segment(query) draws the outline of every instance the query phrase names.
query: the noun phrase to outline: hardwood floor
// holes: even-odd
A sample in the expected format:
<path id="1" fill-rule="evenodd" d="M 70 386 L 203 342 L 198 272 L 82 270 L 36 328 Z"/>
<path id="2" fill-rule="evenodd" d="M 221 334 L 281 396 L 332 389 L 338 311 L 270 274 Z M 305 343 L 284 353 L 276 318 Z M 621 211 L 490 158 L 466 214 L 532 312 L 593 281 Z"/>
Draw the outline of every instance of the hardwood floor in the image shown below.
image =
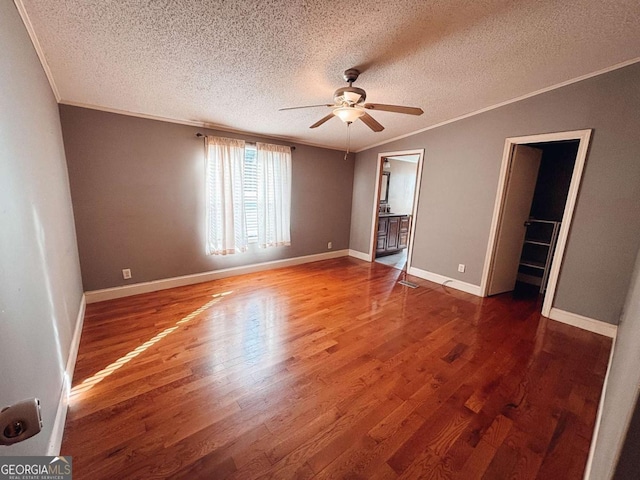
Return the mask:
<path id="1" fill-rule="evenodd" d="M 398 478 L 505 478 L 582 479 L 611 344 L 610 339 L 540 317 L 537 302 L 507 295 L 482 299 L 409 276 L 420 288 L 412 289 L 396 284 L 400 270 L 347 257 L 88 305 L 61 454 L 73 456 L 75 479 L 174 478 L 252 479 L 327 478 L 393 479 Z"/>

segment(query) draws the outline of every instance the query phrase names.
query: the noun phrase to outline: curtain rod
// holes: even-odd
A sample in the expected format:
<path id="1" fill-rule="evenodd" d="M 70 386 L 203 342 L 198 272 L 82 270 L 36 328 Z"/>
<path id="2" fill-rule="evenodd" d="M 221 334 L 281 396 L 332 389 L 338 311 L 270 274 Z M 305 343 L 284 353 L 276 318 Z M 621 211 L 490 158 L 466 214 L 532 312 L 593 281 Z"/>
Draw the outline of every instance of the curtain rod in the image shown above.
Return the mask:
<path id="1" fill-rule="evenodd" d="M 194 135 L 199 138 L 206 136 L 200 132 L 198 132 Z M 297 148 L 294 146 L 290 145 L 291 150 L 295 150 Z M 251 144 L 255 144 L 257 142 L 245 142 L 247 143 L 251 145 Z"/>

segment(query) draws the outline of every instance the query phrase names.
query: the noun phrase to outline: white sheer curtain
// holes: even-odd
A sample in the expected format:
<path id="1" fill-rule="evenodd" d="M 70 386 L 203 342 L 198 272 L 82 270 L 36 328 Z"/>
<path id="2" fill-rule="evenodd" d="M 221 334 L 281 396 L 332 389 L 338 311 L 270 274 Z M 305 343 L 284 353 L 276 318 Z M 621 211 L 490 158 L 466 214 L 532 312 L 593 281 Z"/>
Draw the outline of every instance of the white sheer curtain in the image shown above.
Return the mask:
<path id="1" fill-rule="evenodd" d="M 246 251 L 248 243 L 245 224 L 244 187 L 244 158 L 245 142 L 240 140 L 206 136 L 206 252 L 210 255 L 224 255 Z"/>
<path id="2" fill-rule="evenodd" d="M 291 148 L 286 146 L 257 143 L 258 185 L 258 246 L 262 248 L 274 246 L 285 246 L 291 244 L 290 233 L 291 187 Z"/>

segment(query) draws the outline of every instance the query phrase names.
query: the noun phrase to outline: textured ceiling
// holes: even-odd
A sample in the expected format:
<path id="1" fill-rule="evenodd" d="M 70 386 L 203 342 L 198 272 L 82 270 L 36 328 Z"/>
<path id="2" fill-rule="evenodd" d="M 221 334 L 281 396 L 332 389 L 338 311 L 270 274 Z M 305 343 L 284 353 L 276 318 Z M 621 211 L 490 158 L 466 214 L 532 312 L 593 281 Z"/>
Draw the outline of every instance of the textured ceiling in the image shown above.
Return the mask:
<path id="1" fill-rule="evenodd" d="M 99 0 L 16 0 L 26 11 L 62 102 L 197 122 L 335 148 L 345 148 L 346 126 L 336 117 L 315 130 L 307 127 L 330 111 L 324 108 L 278 112 L 278 108 L 331 102 L 334 89 L 345 86 L 341 72 L 355 66 L 363 72 L 355 85 L 367 91 L 367 102 L 420 106 L 426 113 L 419 117 L 376 111 L 372 115 L 387 128 L 375 134 L 359 121 L 351 126 L 351 149 L 357 150 L 640 57 L 640 2 L 636 0 L 483 0 L 365 0 L 361 1 L 297 0 L 233 1 L 183 0 L 111 1 Z"/>

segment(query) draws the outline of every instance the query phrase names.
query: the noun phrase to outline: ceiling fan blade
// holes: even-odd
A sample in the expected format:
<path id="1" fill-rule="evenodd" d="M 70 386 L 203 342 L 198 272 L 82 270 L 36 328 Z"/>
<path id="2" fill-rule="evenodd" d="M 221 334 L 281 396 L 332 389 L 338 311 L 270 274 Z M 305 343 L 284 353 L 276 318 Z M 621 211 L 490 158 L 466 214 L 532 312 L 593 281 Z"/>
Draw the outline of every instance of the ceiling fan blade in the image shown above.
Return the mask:
<path id="1" fill-rule="evenodd" d="M 312 128 L 316 128 L 323 124 L 327 121 L 334 117 L 334 116 L 333 112 L 332 112 L 321 119 L 309 127 Z"/>
<path id="2" fill-rule="evenodd" d="M 292 107 L 280 108 L 279 111 L 291 110 L 298 109 L 310 108 L 321 107 L 333 107 L 336 105 L 332 104 L 319 104 L 317 105 L 312 105 L 304 106 Z"/>
<path id="3" fill-rule="evenodd" d="M 392 105 L 372 103 L 364 103 L 364 108 L 368 109 L 384 111 L 406 114 L 415 115 L 420 115 L 424 113 L 421 108 L 413 107 Z"/>
<path id="4" fill-rule="evenodd" d="M 384 128 L 384 127 L 372 117 L 367 113 L 365 112 L 360 118 L 369 128 L 375 132 L 379 132 L 385 129 Z"/>

